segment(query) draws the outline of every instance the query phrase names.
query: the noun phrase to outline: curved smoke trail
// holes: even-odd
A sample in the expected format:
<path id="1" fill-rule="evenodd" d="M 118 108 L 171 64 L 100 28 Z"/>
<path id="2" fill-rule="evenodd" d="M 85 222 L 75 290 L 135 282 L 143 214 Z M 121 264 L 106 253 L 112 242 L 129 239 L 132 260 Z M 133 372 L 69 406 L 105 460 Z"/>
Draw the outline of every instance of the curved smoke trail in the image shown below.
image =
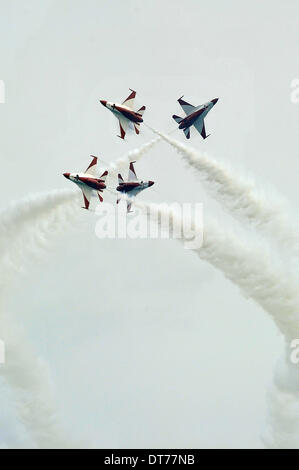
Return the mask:
<path id="1" fill-rule="evenodd" d="M 269 197 L 262 191 L 258 189 L 255 182 L 239 175 L 232 169 L 225 165 L 211 158 L 206 153 L 201 153 L 158 131 L 151 129 L 177 150 L 189 164 L 199 172 L 208 190 L 230 213 L 243 222 L 244 221 L 253 225 L 265 235 L 279 244 L 279 248 L 285 250 L 286 252 L 299 255 L 299 227 L 295 224 L 290 212 L 287 202 L 273 194 Z"/>
<path id="2" fill-rule="evenodd" d="M 286 275 L 287 284 L 298 284 L 297 263 L 299 252 L 299 230 L 286 201 L 273 195 L 267 197 L 262 191 L 258 190 L 254 181 L 247 180 L 222 164 L 157 131 L 154 131 L 177 150 L 187 161 L 190 165 L 200 172 L 203 181 L 210 191 L 227 210 L 238 219 L 251 224 L 264 235 L 275 241 L 278 246 L 277 254 L 284 252 L 288 254 L 288 266 L 293 268 L 292 272 Z M 299 382 L 298 365 L 294 367 L 290 360 L 290 344 L 293 339 L 299 339 L 297 320 L 299 313 L 299 307 L 293 309 L 289 306 L 286 298 L 278 315 L 288 328 L 279 328 L 285 337 L 285 351 L 279 367 L 280 373 L 275 372 L 273 384 L 269 393 L 270 429 L 264 440 L 267 446 L 273 448 L 299 448 Z M 290 322 L 290 314 L 294 319 Z"/>
<path id="3" fill-rule="evenodd" d="M 75 190 L 55 190 L 29 196 L 20 201 L 11 203 L 8 207 L 0 212 L 0 262 L 2 266 L 2 273 L 0 277 L 0 287 L 4 287 L 5 284 L 9 283 L 13 275 L 22 269 L 22 263 L 28 256 L 28 254 L 34 255 L 39 247 L 47 246 L 49 235 L 59 232 L 73 217 L 75 213 L 78 194 Z"/>
<path id="4" fill-rule="evenodd" d="M 201 247 L 193 250 L 204 260 L 223 272 L 226 277 L 239 286 L 245 295 L 253 299 L 265 310 L 271 315 L 281 332 L 289 339 L 293 339 L 295 334 L 299 335 L 299 294 L 297 281 L 289 278 L 288 272 L 278 257 L 274 256 L 269 246 L 262 241 L 243 241 L 231 232 L 219 226 L 218 221 L 211 219 L 205 219 L 203 243 Z M 156 218 L 157 222 L 161 225 L 170 221 L 171 225 L 171 232 L 178 233 L 183 233 L 183 241 L 190 239 L 190 235 L 201 232 L 204 227 L 198 227 L 192 220 L 188 226 L 189 234 L 184 233 L 184 221 L 178 213 L 161 205 L 143 203 L 134 201 L 134 205 L 148 211 L 148 217 Z"/>
<path id="5" fill-rule="evenodd" d="M 286 340 L 284 355 L 277 364 L 274 373 L 274 377 L 273 384 L 268 392 L 269 414 L 269 427 L 268 431 L 263 438 L 265 445 L 269 448 L 299 449 L 299 384 L 298 363 L 293 364 L 290 360 L 290 345 Z"/>
<path id="6" fill-rule="evenodd" d="M 2 313 L 0 320 L 1 336 L 5 341 L 5 349 L 6 359 L 5 364 L 1 365 L 0 371 L 1 375 L 12 390 L 18 418 L 26 431 L 25 438 L 30 437 L 29 445 L 35 448 L 75 448 L 80 446 L 79 442 L 74 441 L 68 437 L 66 431 L 60 423 L 55 395 L 55 390 L 50 378 L 49 370 L 43 359 L 37 356 L 21 328 L 19 328 L 9 315 Z M 19 433 L 24 432 L 18 427 Z M 24 441 L 23 437 L 20 442 Z"/>
<path id="7" fill-rule="evenodd" d="M 1 338 L 5 341 L 6 349 L 6 364 L 1 366 L 0 372 L 15 393 L 19 418 L 33 439 L 36 446 L 41 448 L 52 447 L 73 447 L 77 445 L 70 440 L 65 438 L 57 417 L 57 412 L 52 388 L 46 366 L 41 360 L 35 356 L 25 337 L 12 322 L 10 317 L 5 314 L 3 297 L 16 273 L 20 271 L 27 255 L 37 255 L 41 248 L 45 248 L 49 239 L 71 220 L 75 213 L 77 193 L 73 191 L 56 191 L 30 196 L 17 203 L 12 204 L 0 213 L 0 232 L 1 248 L 0 255 L 1 277 L 1 295 L 0 316 Z"/>
<path id="8" fill-rule="evenodd" d="M 269 313 L 285 338 L 286 349 L 284 358 L 274 376 L 274 383 L 269 394 L 270 427 L 264 441 L 268 447 L 279 448 L 299 447 L 299 377 L 297 367 L 290 362 L 290 341 L 299 337 L 299 295 L 297 283 L 297 279 L 290 278 L 279 258 L 274 255 L 269 246 L 257 241 L 242 241 L 233 234 L 223 229 L 217 222 L 210 219 L 205 221 L 203 244 L 201 248 L 193 250 L 203 259 L 224 273 L 227 278 L 240 287 L 244 294 L 257 302 L 265 311 Z M 138 202 L 134 204 L 147 211 L 148 217 L 152 217 L 160 224 L 169 220 L 171 231 L 175 233 L 183 233 L 182 241 L 189 240 L 191 236 L 202 231 L 204 227 L 197 227 L 195 223 L 188 225 L 190 232 L 186 234 L 183 219 L 173 211 L 160 206 Z"/>
<path id="9" fill-rule="evenodd" d="M 74 190 L 55 190 L 42 194 L 32 195 L 20 201 L 10 204 L 8 208 L 0 212 L 0 264 L 1 268 L 0 285 L 2 301 L 0 307 L 0 316 L 1 338 L 5 338 L 7 350 L 7 358 L 5 366 L 0 371 L 6 380 L 16 392 L 20 419 L 34 439 L 37 447 L 61 448 L 79 446 L 65 438 L 57 418 L 57 413 L 52 388 L 48 376 L 46 366 L 40 359 L 35 357 L 23 334 L 22 341 L 18 340 L 18 332 L 11 322 L 10 318 L 4 314 L 3 295 L 17 273 L 21 271 L 28 254 L 35 255 L 48 246 L 49 238 L 72 220 L 77 208 L 77 199 L 82 196 Z M 114 163 L 109 164 L 109 174 L 115 176 L 123 169 L 128 167 L 129 161 L 141 159 L 161 138 L 157 138 L 128 153 L 125 157 L 120 158 Z"/>

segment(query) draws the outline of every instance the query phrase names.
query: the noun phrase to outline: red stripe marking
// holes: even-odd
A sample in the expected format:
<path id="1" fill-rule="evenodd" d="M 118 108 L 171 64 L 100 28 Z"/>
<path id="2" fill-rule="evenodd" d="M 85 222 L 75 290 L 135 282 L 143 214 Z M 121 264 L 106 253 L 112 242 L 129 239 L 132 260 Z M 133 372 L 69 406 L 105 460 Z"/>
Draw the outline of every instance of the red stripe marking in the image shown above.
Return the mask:
<path id="1" fill-rule="evenodd" d="M 121 125 L 121 124 L 119 121 L 120 127 L 121 136 L 120 136 L 123 140 L 125 136 L 125 132 Z"/>
<path id="2" fill-rule="evenodd" d="M 84 193 L 83 194 L 85 204 L 85 208 L 88 209 L 89 207 L 89 202 Z"/>
<path id="3" fill-rule="evenodd" d="M 86 171 L 93 166 L 97 164 L 97 157 L 94 156 L 92 161 L 88 167 Z"/>

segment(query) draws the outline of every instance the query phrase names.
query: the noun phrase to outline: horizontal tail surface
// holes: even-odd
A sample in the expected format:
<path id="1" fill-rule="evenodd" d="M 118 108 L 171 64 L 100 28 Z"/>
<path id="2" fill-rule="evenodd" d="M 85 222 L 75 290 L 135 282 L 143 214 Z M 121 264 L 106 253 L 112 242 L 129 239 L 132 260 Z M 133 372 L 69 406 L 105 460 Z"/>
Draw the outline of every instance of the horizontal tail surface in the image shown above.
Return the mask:
<path id="1" fill-rule="evenodd" d="M 184 119 L 176 115 L 174 115 L 172 116 L 174 120 L 178 123 L 179 123 Z"/>

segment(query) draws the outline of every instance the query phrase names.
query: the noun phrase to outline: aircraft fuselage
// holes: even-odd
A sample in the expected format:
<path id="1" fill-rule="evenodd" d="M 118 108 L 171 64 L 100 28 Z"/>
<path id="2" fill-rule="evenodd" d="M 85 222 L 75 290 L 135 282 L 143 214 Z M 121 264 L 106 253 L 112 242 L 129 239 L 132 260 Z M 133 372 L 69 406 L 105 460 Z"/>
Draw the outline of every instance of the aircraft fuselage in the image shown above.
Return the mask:
<path id="1" fill-rule="evenodd" d="M 85 185 L 93 189 L 98 191 L 102 191 L 106 189 L 106 185 L 104 181 L 99 178 L 96 178 L 91 175 L 89 176 L 85 174 L 79 173 L 63 173 L 66 178 L 80 186 L 81 185 Z"/>
<path id="2" fill-rule="evenodd" d="M 127 182 L 121 183 L 117 186 L 116 190 L 119 192 L 124 193 L 130 193 L 135 195 L 147 188 L 153 185 L 154 183 L 153 181 L 149 181 L 147 182 Z"/>
<path id="3" fill-rule="evenodd" d="M 117 116 L 117 115 L 121 115 L 132 122 L 136 123 L 140 123 L 144 121 L 140 113 L 134 111 L 126 106 L 125 106 L 121 104 L 117 104 L 103 100 L 100 100 L 101 104 L 111 111 L 111 112 Z"/>
<path id="4" fill-rule="evenodd" d="M 183 129 L 186 128 L 191 127 L 194 123 L 200 116 L 203 118 L 205 117 L 209 110 L 204 109 L 206 108 L 202 108 L 188 115 L 181 121 L 179 125 L 179 129 Z"/>

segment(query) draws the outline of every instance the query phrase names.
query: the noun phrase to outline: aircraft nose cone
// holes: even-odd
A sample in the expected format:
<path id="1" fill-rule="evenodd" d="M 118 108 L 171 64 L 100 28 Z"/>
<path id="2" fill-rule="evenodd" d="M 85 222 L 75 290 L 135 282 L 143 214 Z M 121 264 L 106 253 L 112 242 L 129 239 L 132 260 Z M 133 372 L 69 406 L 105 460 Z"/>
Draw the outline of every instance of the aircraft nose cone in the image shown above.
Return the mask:
<path id="1" fill-rule="evenodd" d="M 149 181 L 148 184 L 149 188 L 150 187 L 155 184 L 154 183 L 153 181 Z"/>
<path id="2" fill-rule="evenodd" d="M 104 106 L 106 107 L 107 101 L 108 100 L 100 100 L 100 103 Z"/>
<path id="3" fill-rule="evenodd" d="M 63 176 L 68 179 L 69 179 L 70 175 L 70 173 L 63 173 Z"/>
<path id="4" fill-rule="evenodd" d="M 214 98 L 216 99 L 211 100 L 214 105 L 218 102 L 219 98 Z"/>

